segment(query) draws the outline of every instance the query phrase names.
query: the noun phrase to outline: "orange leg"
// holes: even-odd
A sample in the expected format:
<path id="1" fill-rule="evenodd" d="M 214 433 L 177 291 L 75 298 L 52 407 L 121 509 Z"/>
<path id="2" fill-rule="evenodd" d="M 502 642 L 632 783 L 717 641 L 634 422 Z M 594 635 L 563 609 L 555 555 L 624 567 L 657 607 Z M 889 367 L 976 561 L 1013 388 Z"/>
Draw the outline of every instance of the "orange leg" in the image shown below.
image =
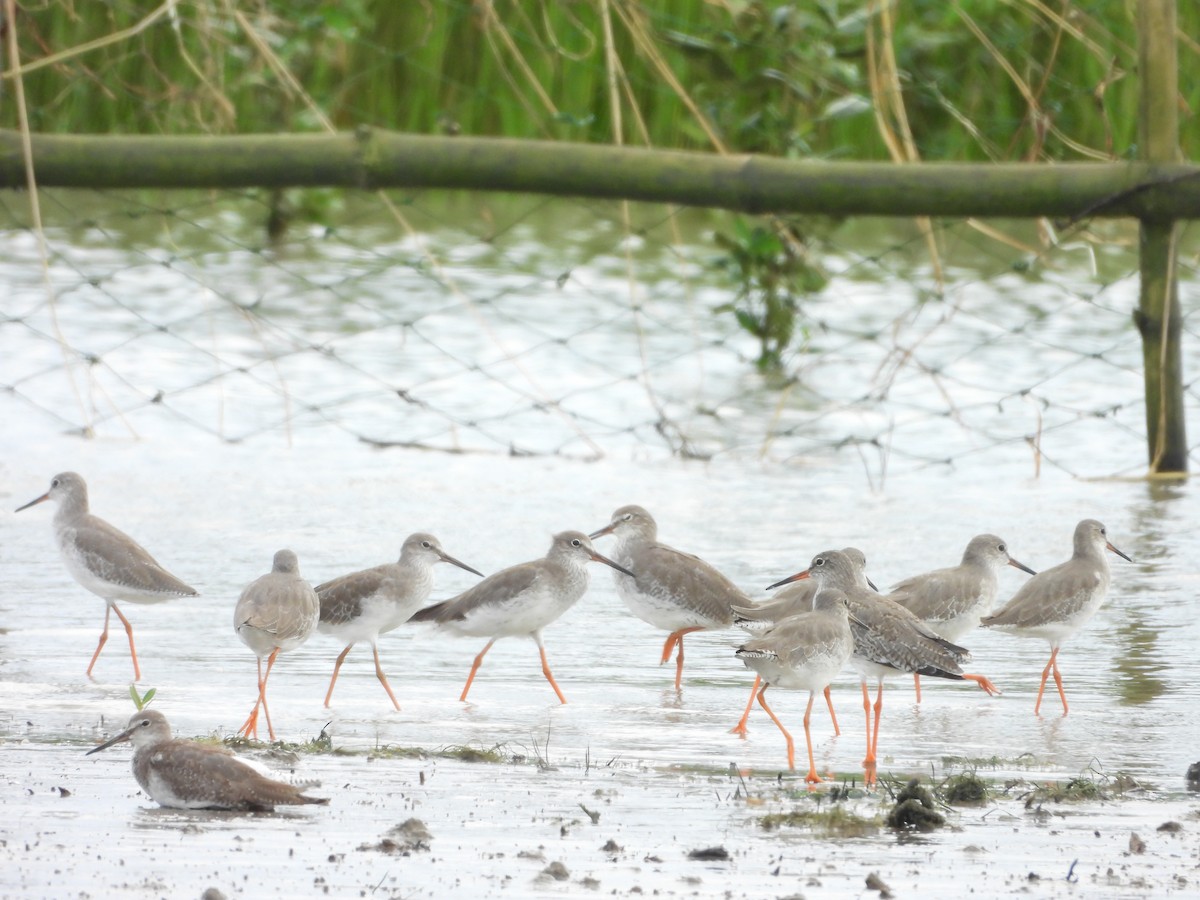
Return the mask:
<path id="1" fill-rule="evenodd" d="M 871 761 L 875 762 L 877 758 L 878 735 L 880 726 L 883 692 L 884 686 L 882 677 L 878 681 L 877 697 L 874 708 L 874 726 L 870 756 Z"/>
<path id="2" fill-rule="evenodd" d="M 475 657 L 473 665 L 460 697 L 460 702 L 465 701 L 474 678 L 486 654 L 495 642 L 495 637 L 488 642 L 480 653 Z"/>
<path id="3" fill-rule="evenodd" d="M 252 734 L 257 741 L 257 719 L 260 705 L 267 722 L 270 741 L 275 741 L 275 735 L 270 718 L 266 700 L 266 687 L 270 672 L 280 650 L 277 646 L 269 656 L 265 674 L 263 673 L 261 656 L 258 660 L 259 682 L 259 693 L 254 707 L 247 720 L 239 730 L 240 735 L 249 738 Z"/>
<path id="4" fill-rule="evenodd" d="M 677 666 L 675 685 L 676 692 L 681 690 L 681 680 L 684 660 L 683 639 L 684 635 L 698 631 L 704 630 L 704 626 L 694 626 L 675 631 L 669 635 L 665 642 L 660 664 L 664 664 L 669 661 L 673 649 L 678 643 Z"/>
<path id="5" fill-rule="evenodd" d="M 561 703 L 565 704 L 567 702 L 552 674 L 549 667 L 544 647 L 539 637 L 536 638 L 539 649 L 542 665 L 542 670 L 544 675 L 556 693 Z M 682 644 L 680 646 L 682 653 Z"/>
<path id="6" fill-rule="evenodd" d="M 920 705 L 921 699 L 921 693 L 920 678 L 919 674 L 915 673 L 913 674 L 914 684 L 916 699 L 916 703 Z"/>
<path id="7" fill-rule="evenodd" d="M 824 690 L 824 696 L 830 715 L 834 730 L 835 737 L 840 735 L 840 730 L 832 702 L 830 688 L 827 684 Z"/>
<path id="8" fill-rule="evenodd" d="M 863 762 L 864 767 L 875 762 L 872 749 L 871 708 L 869 693 L 866 681 L 864 679 L 861 683 L 863 702 L 863 706 L 866 717 L 866 756 Z"/>
<path id="9" fill-rule="evenodd" d="M 765 693 L 769 686 L 765 683 L 757 695 L 759 703 L 784 735 L 787 743 L 788 764 L 790 770 L 794 770 L 794 743 L 793 738 L 765 701 Z M 815 770 L 809 773 L 815 775 Z M 810 696 L 810 709 L 811 707 L 811 694 Z M 810 757 L 811 755 L 811 743 L 810 745 Z"/>
<path id="10" fill-rule="evenodd" d="M 1003 692 L 989 680 L 985 676 L 973 674 L 964 674 L 963 678 L 977 683 L 979 687 L 991 696 L 999 696 Z"/>
<path id="11" fill-rule="evenodd" d="M 1063 715 L 1068 714 L 1068 706 L 1062 684 L 1061 677 L 1056 661 L 1058 647 L 1053 647 L 1050 658 L 1042 674 L 1035 706 L 1035 715 L 1039 714 L 1041 700 L 1048 677 L 1053 672 L 1063 705 L 1064 710 Z"/>
<path id="12" fill-rule="evenodd" d="M 88 677 L 91 677 L 92 670 L 101 651 L 107 640 L 109 627 L 110 615 L 112 609 L 111 605 L 106 604 L 105 624 L 96 649 L 91 660 L 86 673 Z"/>
<path id="13" fill-rule="evenodd" d="M 808 703 L 803 721 L 810 766 L 805 779 L 810 786 L 823 781 L 816 773 L 810 730 L 810 722 L 812 709 L 815 698 L 815 692 L 810 692 Z"/>
<path id="14" fill-rule="evenodd" d="M 394 706 L 396 710 L 400 710 L 400 706 L 394 695 L 381 666 L 377 645 L 373 643 L 373 651 L 377 677 L 383 686 Z"/>
<path id="15" fill-rule="evenodd" d="M 733 733 L 745 736 L 748 732 L 747 721 L 761 682 L 761 676 L 756 674 L 756 678 L 750 694 L 749 699 L 741 718 L 737 724 L 731 729 L 731 733 Z"/>
<path id="16" fill-rule="evenodd" d="M 131 624 L 114 603 L 108 603 L 106 607 L 105 624 L 96 649 L 90 662 L 86 674 L 90 677 L 95 664 L 108 637 L 110 613 L 114 611 L 123 624 L 128 638 L 134 670 L 134 681 L 140 681 L 140 667 L 138 662 Z"/>
<path id="17" fill-rule="evenodd" d="M 329 708 L 334 687 L 341 667 L 350 650 L 354 644 L 348 644 L 338 657 L 336 661 L 332 677 L 324 702 L 324 707 Z"/>
<path id="18" fill-rule="evenodd" d="M 1061 700 L 1063 704 L 1063 716 L 1067 715 L 1069 710 L 1067 701 L 1059 668 L 1056 662 L 1053 668 L 1053 676 L 1060 695 Z"/>

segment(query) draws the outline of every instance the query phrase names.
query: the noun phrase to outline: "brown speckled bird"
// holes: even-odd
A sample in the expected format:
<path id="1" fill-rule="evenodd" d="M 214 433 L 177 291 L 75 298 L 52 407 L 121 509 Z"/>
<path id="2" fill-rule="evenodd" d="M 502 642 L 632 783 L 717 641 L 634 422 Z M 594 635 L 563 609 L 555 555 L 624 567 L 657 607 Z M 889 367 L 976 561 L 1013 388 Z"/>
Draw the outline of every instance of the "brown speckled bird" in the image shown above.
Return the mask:
<path id="1" fill-rule="evenodd" d="M 143 710 L 132 716 L 126 729 L 108 741 L 89 751 L 88 756 L 128 740 L 133 746 L 132 771 L 142 790 L 154 801 L 165 807 L 180 809 L 214 809 L 248 811 L 271 811 L 278 805 L 327 804 L 329 799 L 306 796 L 303 791 L 317 783 L 290 784 L 268 778 L 234 756 L 227 749 L 173 738 L 166 718 L 155 710 Z"/>

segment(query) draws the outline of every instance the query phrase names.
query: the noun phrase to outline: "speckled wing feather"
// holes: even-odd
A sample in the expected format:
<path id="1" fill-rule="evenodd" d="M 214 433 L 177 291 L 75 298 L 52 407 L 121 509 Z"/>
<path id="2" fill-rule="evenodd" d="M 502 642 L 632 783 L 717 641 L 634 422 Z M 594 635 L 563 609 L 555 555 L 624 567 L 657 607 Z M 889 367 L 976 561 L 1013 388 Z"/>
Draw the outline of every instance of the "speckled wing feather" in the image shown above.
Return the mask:
<path id="1" fill-rule="evenodd" d="M 248 626 L 275 637 L 277 641 L 284 642 L 294 639 L 311 631 L 319 611 L 319 601 L 311 587 L 299 577 L 274 572 L 260 577 L 243 592 L 243 598 L 239 601 L 240 621 L 236 622 L 237 627 Z M 311 604 L 312 617 L 295 615 L 296 608 L 308 610 Z"/>
<path id="2" fill-rule="evenodd" d="M 302 788 L 267 778 L 223 749 L 205 746 L 182 740 L 173 740 L 137 754 L 134 765 L 134 774 L 142 788 L 157 801 L 165 792 L 192 805 L 209 804 L 215 808 L 269 810 L 276 805 L 314 803 L 328 803 L 328 799 L 307 797 L 302 794 Z"/>
<path id="3" fill-rule="evenodd" d="M 118 529 L 101 519 L 90 515 L 72 534 L 74 548 L 87 568 L 104 580 L 139 590 L 196 597 L 197 591 L 168 572 L 142 547 Z"/>
<path id="4" fill-rule="evenodd" d="M 887 596 L 907 609 L 920 619 L 927 621 L 940 621 L 953 619 L 968 612 L 979 600 L 978 591 L 973 588 L 969 574 L 955 568 L 939 570 L 901 581 Z"/>
<path id="5" fill-rule="evenodd" d="M 635 573 L 638 588 L 646 593 L 663 598 L 685 598 L 693 610 L 713 621 L 728 625 L 733 621 L 732 604 L 748 605 L 750 601 L 746 594 L 712 566 L 694 555 L 685 553 L 663 544 L 655 543 L 630 554 L 628 568 Z"/>
<path id="6" fill-rule="evenodd" d="M 960 664 L 970 658 L 969 651 L 937 636 L 912 613 L 894 601 L 879 595 L 867 597 L 863 591 L 848 592 L 850 599 L 851 628 L 855 641 L 855 655 L 876 663 L 889 666 L 900 671 L 953 677 L 962 675 Z"/>

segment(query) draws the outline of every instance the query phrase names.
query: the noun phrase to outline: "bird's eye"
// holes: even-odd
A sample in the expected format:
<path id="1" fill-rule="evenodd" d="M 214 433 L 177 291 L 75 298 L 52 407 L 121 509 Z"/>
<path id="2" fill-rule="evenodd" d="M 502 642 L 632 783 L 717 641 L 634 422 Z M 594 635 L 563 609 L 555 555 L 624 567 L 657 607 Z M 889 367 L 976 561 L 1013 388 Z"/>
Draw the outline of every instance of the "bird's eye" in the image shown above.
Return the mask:
<path id="1" fill-rule="evenodd" d="M 60 485 L 59 479 L 55 478 L 56 479 L 53 479 L 51 483 L 51 488 L 56 487 Z"/>
<path id="2" fill-rule="evenodd" d="M 571 543 L 573 547 L 580 547 L 582 546 L 582 542 L 578 539 L 573 539 Z"/>
<path id="3" fill-rule="evenodd" d="M 814 561 L 814 565 L 819 567 L 825 565 L 826 560 L 823 558 L 819 558 Z"/>
<path id="4" fill-rule="evenodd" d="M 426 549 L 431 549 L 432 545 L 431 542 L 427 541 L 422 541 L 422 547 Z"/>
<path id="5" fill-rule="evenodd" d="M 151 723 L 149 719 L 144 719 L 141 723 L 142 727 L 149 727 Z"/>
<path id="6" fill-rule="evenodd" d="M 999 544 L 997 549 L 1001 552 L 1007 552 L 1007 550 L 1006 546 L 1002 543 L 1000 544 Z"/>
<path id="7" fill-rule="evenodd" d="M 626 514 L 622 517 L 624 521 L 631 521 L 634 515 L 630 514 Z"/>

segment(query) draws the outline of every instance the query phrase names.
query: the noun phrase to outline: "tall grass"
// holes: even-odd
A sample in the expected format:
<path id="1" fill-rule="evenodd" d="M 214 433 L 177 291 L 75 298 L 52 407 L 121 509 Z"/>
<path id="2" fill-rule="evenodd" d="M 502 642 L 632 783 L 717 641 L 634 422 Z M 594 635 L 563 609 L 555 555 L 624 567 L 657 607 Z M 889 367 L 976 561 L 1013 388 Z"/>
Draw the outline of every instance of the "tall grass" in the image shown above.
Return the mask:
<path id="1" fill-rule="evenodd" d="M 836 158 L 886 158 L 887 145 L 872 109 L 881 88 L 868 79 L 868 46 L 891 48 L 916 151 L 927 160 L 1122 158 L 1136 150 L 1136 41 L 1132 5 L 1123 0 L 905 0 L 890 7 L 891 32 L 882 31 L 877 0 L 721 3 L 710 0 L 423 0 L 182 1 L 143 30 L 121 35 L 159 7 L 139 0 L 48 0 L 24 5 L 16 23 L 24 64 L 113 36 L 121 37 L 24 74 L 33 129 L 62 132 L 163 133 L 298 130 L 366 124 L 422 133 L 446 132 L 593 141 L 614 140 L 612 77 L 620 100 L 622 141 Z M 1200 3 L 1179 2 L 1181 94 L 1185 156 L 1200 156 L 1195 114 L 1200 102 Z M 16 127 L 15 115 L 0 93 L 0 127 Z M 613 46 L 606 46 L 605 14 L 609 18 Z"/>

